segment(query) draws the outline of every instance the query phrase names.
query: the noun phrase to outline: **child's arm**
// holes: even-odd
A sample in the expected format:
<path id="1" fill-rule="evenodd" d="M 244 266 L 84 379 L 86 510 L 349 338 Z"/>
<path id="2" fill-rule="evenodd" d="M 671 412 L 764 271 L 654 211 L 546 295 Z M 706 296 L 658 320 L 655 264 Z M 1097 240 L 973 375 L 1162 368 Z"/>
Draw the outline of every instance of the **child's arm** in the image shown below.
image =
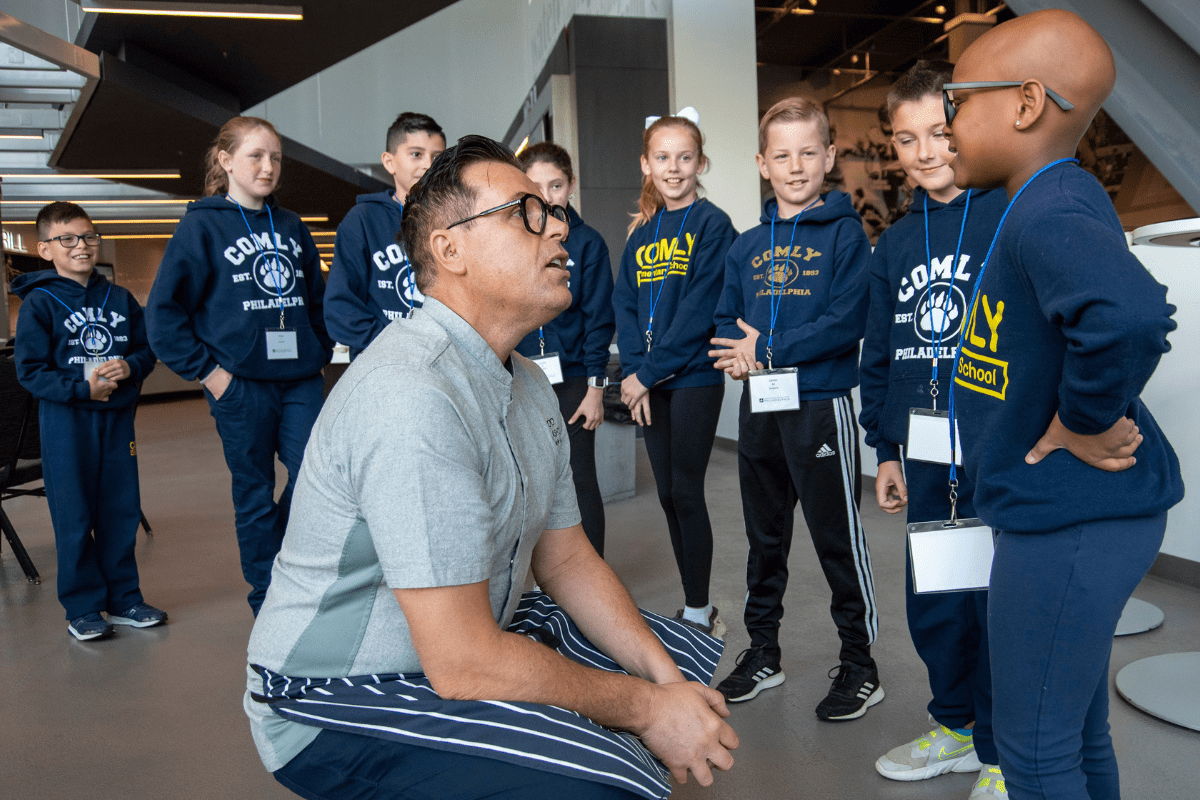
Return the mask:
<path id="1" fill-rule="evenodd" d="M 148 337 L 152 349 L 170 369 L 186 380 L 204 379 L 220 366 L 209 349 L 196 335 L 192 318 L 205 300 L 211 278 L 212 269 L 205 256 L 205 241 L 193 231 L 185 244 L 177 231 L 176 237 L 169 241 L 150 293 L 145 311 Z"/>
<path id="2" fill-rule="evenodd" d="M 1125 416 L 1132 402 L 1140 395 L 1162 355 L 1171 348 L 1165 336 L 1177 327 L 1171 317 L 1176 309 L 1166 301 L 1166 292 L 1132 254 L 1118 233 L 1095 218 L 1080 213 L 1042 216 L 1027 225 L 1018 242 L 1019 258 L 1046 319 L 1061 331 L 1067 343 L 1058 393 L 1060 406 L 1045 435 L 1030 452 L 1026 462 L 1035 463 L 1054 449 L 1064 448 L 1088 464 L 1111 471 L 1126 469 L 1135 463 L 1132 453 L 1142 441 L 1135 424 Z"/>
<path id="3" fill-rule="evenodd" d="M 863 335 L 868 306 L 867 266 L 870 256 L 870 245 L 858 221 L 846 221 L 840 225 L 836 242 L 833 279 L 825 312 L 817 320 L 784 330 L 776 330 L 773 345 L 773 363 L 782 366 L 794 366 L 839 355 L 856 346 Z M 766 364 L 766 335 L 758 337 L 756 348 L 756 360 Z"/>
<path id="4" fill-rule="evenodd" d="M 362 215 L 352 214 L 339 226 L 335 240 L 334 255 L 328 278 L 324 308 L 324 318 L 328 332 L 333 339 L 348 346 L 355 353 L 361 352 L 383 329 L 383 325 L 368 306 L 369 284 L 372 274 L 371 256 L 361 222 Z M 393 280 L 402 280 L 402 273 L 396 273 Z"/>
<path id="5" fill-rule="evenodd" d="M 891 363 L 890 334 L 894 319 L 895 302 L 888 275 L 887 246 L 888 235 L 886 231 L 878 241 L 870 260 L 868 270 L 869 292 L 869 306 L 860 362 L 860 390 L 862 410 L 858 419 L 864 430 L 866 446 L 876 448 L 877 464 L 900 460 L 899 444 L 886 441 L 879 431 L 888 393 Z"/>
<path id="6" fill-rule="evenodd" d="M 315 243 L 306 225 L 300 222 L 301 245 L 303 249 L 303 267 L 305 272 L 306 300 L 309 322 L 325 353 L 324 360 L 327 364 L 331 358 L 334 344 L 327 331 L 324 313 L 324 301 L 326 284 L 320 268 L 320 260 Z"/>
<path id="7" fill-rule="evenodd" d="M 895 514 L 902 510 L 908 503 L 908 494 L 901 463 L 898 459 L 880 462 L 875 485 L 878 506 L 888 514 Z"/>
<path id="8" fill-rule="evenodd" d="M 137 383 L 143 382 L 156 366 L 157 360 L 149 345 L 143 309 L 134 297 L 130 296 L 129 303 L 130 342 L 123 359 L 119 363 L 124 365 L 129 372 L 121 377 L 111 379 L 118 380 L 127 379 Z"/>
<path id="9" fill-rule="evenodd" d="M 634 248 L 627 245 L 623 254 L 616 282 L 613 290 L 612 301 L 621 369 L 625 376 L 633 375 L 641 363 L 644 347 L 643 333 L 640 329 L 638 314 L 637 264 L 634 255 Z"/>
<path id="10" fill-rule="evenodd" d="M 581 252 L 580 279 L 580 308 L 583 318 L 584 338 L 583 342 L 584 362 L 588 377 L 605 377 L 610 355 L 609 347 L 612 341 L 616 325 L 612 301 L 614 288 L 609 250 L 603 239 L 596 235 L 594 242 Z"/>
<path id="11" fill-rule="evenodd" d="M 725 259 L 725 269 L 722 292 L 715 314 L 716 336 L 709 341 L 716 348 L 708 352 L 709 357 L 716 359 L 714 367 L 725 372 L 735 379 L 744 381 L 749 375 L 750 369 L 759 368 L 755 362 L 753 350 L 749 347 L 738 348 L 738 344 L 751 337 L 747 329 L 754 331 L 744 321 L 745 301 L 740 268 L 740 254 L 735 254 L 735 248 L 731 248 Z"/>
<path id="12" fill-rule="evenodd" d="M 58 366 L 54 359 L 55 344 L 52 336 L 53 316 L 44 310 L 39 302 L 32 296 L 25 300 L 19 313 L 15 343 L 15 358 L 18 382 L 37 398 L 65 404 L 90 400 L 92 388 L 84 377 L 82 364 Z"/>

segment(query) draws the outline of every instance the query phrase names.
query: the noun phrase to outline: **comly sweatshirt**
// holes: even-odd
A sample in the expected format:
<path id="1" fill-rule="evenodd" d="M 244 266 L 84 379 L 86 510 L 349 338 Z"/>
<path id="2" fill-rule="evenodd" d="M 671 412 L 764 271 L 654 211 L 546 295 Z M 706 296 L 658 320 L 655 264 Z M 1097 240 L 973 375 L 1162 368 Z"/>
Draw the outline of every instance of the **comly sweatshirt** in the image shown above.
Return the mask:
<path id="1" fill-rule="evenodd" d="M 774 291 L 778 306 L 772 349 L 774 368 L 796 367 L 801 400 L 829 399 L 847 394 L 858 382 L 858 345 L 862 336 L 868 301 L 866 271 L 871 247 L 847 193 L 833 192 L 823 196 L 823 204 L 786 219 L 775 219 L 778 204 L 773 197 L 765 202 L 758 226 L 739 236 L 726 257 L 724 287 L 716 313 L 717 337 L 739 339 L 746 337 L 735 321 L 740 318 L 760 332 L 756 347 L 756 359 L 766 367 L 768 337 L 771 326 L 771 296 Z M 774 290 L 772 286 L 772 226 L 774 230 Z"/>
<path id="2" fill-rule="evenodd" d="M 713 361 L 707 354 L 714 331 L 714 314 L 721 290 L 725 255 L 737 234 L 727 214 L 707 200 L 698 199 L 692 207 L 662 213 L 636 229 L 628 239 L 613 294 L 621 365 L 624 376 L 635 374 L 646 388 L 671 389 L 721 384 L 724 375 L 713 368 Z M 651 349 L 647 353 L 645 337 L 650 318 L 652 293 L 656 302 Z"/>
<path id="3" fill-rule="evenodd" d="M 912 407 L 933 408 L 930 384 L 936 332 L 947 319 L 940 342 L 937 409 L 946 410 L 954 353 L 967 317 L 967 306 L 977 273 L 1008 200 L 1004 190 L 971 191 L 968 208 L 966 191 L 947 204 L 930 198 L 923 189 L 917 188 L 908 214 L 885 230 L 877 242 L 869 267 L 870 305 L 860 364 L 862 410 L 860 417 L 867 445 L 875 448 L 879 463 L 900 459 L 900 446 L 906 444 L 909 413 Z M 926 201 L 928 205 L 929 246 L 926 250 Z M 962 231 L 961 251 L 957 250 Z"/>
<path id="4" fill-rule="evenodd" d="M 546 353 L 558 352 L 564 377 L 604 377 L 609 359 L 609 346 L 612 342 L 615 326 L 612 304 L 613 282 L 609 250 L 601 235 L 585 223 L 574 209 L 568 206 L 570 231 L 567 243 L 569 282 L 572 298 L 571 306 L 542 328 Z M 534 330 L 517 346 L 517 352 L 527 357 L 536 357 L 541 351 L 538 330 Z"/>
<path id="5" fill-rule="evenodd" d="M 1094 520 L 1157 515 L 1182 499 L 1183 487 L 1177 455 L 1138 396 L 1168 347 L 1166 335 L 1176 327 L 1165 290 L 1128 250 L 1120 222 L 1104 189 L 1094 177 L 1072 164 L 1059 164 L 1039 176 L 1016 201 L 1001 232 L 968 326 L 955 378 L 955 401 L 963 442 L 963 465 L 975 485 L 974 508 L 987 525 L 1006 531 L 1047 531 Z M 1056 412 L 1067 429 L 1083 435 L 1104 432 L 1124 415 L 1134 420 L 1144 437 L 1132 468 L 1114 474 L 1087 465 L 1062 448 L 1035 465 L 1027 465 L 1023 458 L 1044 433 Z"/>
<path id="6" fill-rule="evenodd" d="M 406 254 L 397 240 L 403 212 L 403 206 L 394 199 L 392 191 L 358 195 L 356 204 L 348 213 L 338 228 L 325 298 L 324 313 L 327 329 L 334 340 L 350 347 L 352 358 L 366 348 L 391 320 L 404 317 L 412 307 L 420 307 L 423 297 L 413 281 Z"/>
<path id="7" fill-rule="evenodd" d="M 206 377 L 219 365 L 235 375 L 251 379 L 285 381 L 316 375 L 330 358 L 332 344 L 326 332 L 321 308 L 325 286 L 312 236 L 296 214 L 276 206 L 271 196 L 260 210 L 243 209 L 245 220 L 236 203 L 215 195 L 190 203 L 167 247 L 152 288 L 146 310 L 149 336 L 156 355 L 176 373 L 188 380 Z M 299 358 L 268 360 L 265 332 L 279 330 L 282 303 L 285 330 L 295 330 Z M 275 237 L 272 241 L 268 210 L 273 218 Z"/>
<path id="8" fill-rule="evenodd" d="M 15 346 L 16 369 L 19 382 L 37 398 L 91 409 L 112 410 L 130 407 L 136 402 L 142 381 L 154 370 L 156 360 L 148 342 L 142 308 L 126 289 L 112 284 L 103 276 L 93 271 L 85 287 L 51 269 L 19 275 L 10 288 L 23 302 L 19 312 Z M 84 377 L 84 364 L 88 361 L 105 361 L 118 358 L 125 359 L 131 376 L 119 382 L 107 401 L 91 400 L 89 382 Z"/>

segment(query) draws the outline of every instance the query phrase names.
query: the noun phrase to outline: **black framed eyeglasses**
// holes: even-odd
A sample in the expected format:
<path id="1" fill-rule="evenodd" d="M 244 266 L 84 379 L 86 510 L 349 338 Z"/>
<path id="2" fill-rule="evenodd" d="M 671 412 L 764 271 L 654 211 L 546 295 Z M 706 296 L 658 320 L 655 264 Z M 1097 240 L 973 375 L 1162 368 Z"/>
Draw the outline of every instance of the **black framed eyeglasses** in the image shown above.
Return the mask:
<path id="1" fill-rule="evenodd" d="M 526 230 L 539 237 L 545 232 L 548 218 L 552 217 L 563 222 L 568 222 L 567 210 L 563 207 L 546 203 L 540 196 L 532 193 L 526 193 L 519 198 L 483 211 L 453 223 L 445 228 L 448 229 L 506 209 L 516 207 L 521 215 Z M 567 241 L 567 233 L 564 233 L 563 242 Z"/>
<path id="2" fill-rule="evenodd" d="M 46 242 L 57 241 L 66 249 L 71 249 L 75 247 L 81 239 L 88 246 L 97 246 L 101 240 L 101 235 L 94 232 L 82 235 L 70 234 L 65 234 L 39 241 Z"/>
<path id="3" fill-rule="evenodd" d="M 942 86 L 942 95 L 946 124 L 950 125 L 957 112 L 956 108 L 949 93 L 957 89 L 983 89 L 1017 87 L 1021 86 L 1026 81 L 977 81 L 973 82 L 947 83 Z M 1047 95 L 1064 111 L 1069 111 L 1073 109 L 1074 105 L 1052 90 L 1043 85 Z"/>

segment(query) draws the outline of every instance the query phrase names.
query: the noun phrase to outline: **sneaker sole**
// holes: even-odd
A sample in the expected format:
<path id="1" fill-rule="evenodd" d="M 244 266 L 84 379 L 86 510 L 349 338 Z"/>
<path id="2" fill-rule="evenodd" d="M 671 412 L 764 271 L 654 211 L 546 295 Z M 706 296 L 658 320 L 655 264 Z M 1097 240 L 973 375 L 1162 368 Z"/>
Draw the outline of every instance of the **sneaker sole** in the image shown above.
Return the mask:
<path id="1" fill-rule="evenodd" d="M 849 714 L 840 716 L 818 717 L 820 720 L 833 722 L 846 721 L 862 717 L 870 707 L 877 704 L 883 700 L 886 695 L 881 685 L 871 694 L 860 708 Z"/>
<path id="2" fill-rule="evenodd" d="M 139 628 L 153 627 L 164 623 L 166 618 L 157 619 L 148 621 L 139 621 L 128 618 L 110 615 L 108 618 L 109 624 L 129 626 Z"/>
<path id="3" fill-rule="evenodd" d="M 764 690 L 775 687 L 781 684 L 785 681 L 785 675 L 782 671 L 758 682 L 750 692 L 735 698 L 726 698 L 726 703 L 739 703 L 748 701 L 753 699 Z"/>
<path id="4" fill-rule="evenodd" d="M 107 637 L 112 635 L 114 631 L 111 627 L 99 632 L 91 634 L 83 634 L 77 631 L 73 626 L 69 625 L 68 630 L 73 637 L 80 641 L 87 641 Z"/>
<path id="5" fill-rule="evenodd" d="M 876 761 L 875 766 L 878 773 L 888 779 L 898 781 L 919 781 L 929 779 L 952 772 L 960 773 L 979 772 L 982 766 L 973 750 L 972 752 L 960 757 L 946 760 L 915 769 L 894 769 L 885 765 L 886 756 L 882 757 Z"/>

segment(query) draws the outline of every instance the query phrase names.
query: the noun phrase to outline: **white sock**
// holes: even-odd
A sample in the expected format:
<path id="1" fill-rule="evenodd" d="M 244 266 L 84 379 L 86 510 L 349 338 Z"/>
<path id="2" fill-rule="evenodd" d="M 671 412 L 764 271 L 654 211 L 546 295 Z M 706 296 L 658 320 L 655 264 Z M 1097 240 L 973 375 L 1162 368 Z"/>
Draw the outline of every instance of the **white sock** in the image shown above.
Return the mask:
<path id="1" fill-rule="evenodd" d="M 684 619 L 694 623 L 706 626 L 710 624 L 710 617 L 712 610 L 712 604 L 711 603 L 701 608 L 694 608 L 685 605 L 683 612 Z"/>

